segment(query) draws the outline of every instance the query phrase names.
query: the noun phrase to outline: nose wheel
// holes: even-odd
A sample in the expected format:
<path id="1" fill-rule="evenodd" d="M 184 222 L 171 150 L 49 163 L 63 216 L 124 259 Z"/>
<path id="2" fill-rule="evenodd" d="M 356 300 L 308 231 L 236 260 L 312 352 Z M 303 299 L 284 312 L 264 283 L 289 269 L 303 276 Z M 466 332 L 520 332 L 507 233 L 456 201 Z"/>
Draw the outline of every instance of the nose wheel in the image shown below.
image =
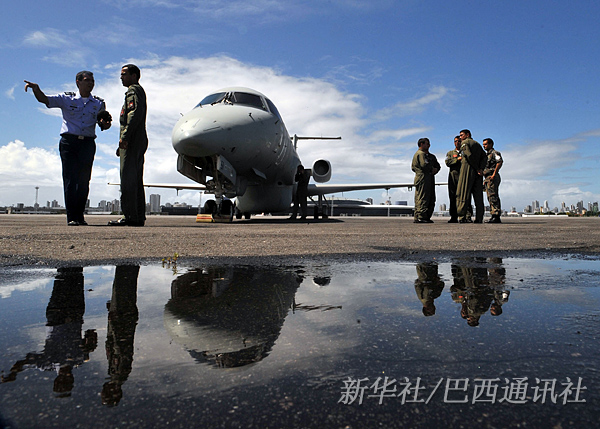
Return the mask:
<path id="1" fill-rule="evenodd" d="M 234 203 L 230 200 L 222 200 L 220 204 L 213 200 L 206 201 L 202 210 L 204 214 L 212 214 L 214 221 L 218 220 L 231 222 L 233 220 L 234 210 Z"/>

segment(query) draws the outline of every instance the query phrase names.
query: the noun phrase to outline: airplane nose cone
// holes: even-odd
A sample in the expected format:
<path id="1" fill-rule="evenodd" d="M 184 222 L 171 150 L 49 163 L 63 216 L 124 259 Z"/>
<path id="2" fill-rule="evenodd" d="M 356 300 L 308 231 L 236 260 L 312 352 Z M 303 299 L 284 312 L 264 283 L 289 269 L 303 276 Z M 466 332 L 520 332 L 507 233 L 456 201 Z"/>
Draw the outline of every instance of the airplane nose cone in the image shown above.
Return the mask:
<path id="1" fill-rule="evenodd" d="M 184 155 L 196 157 L 209 156 L 215 153 L 217 149 L 217 143 L 214 137 L 221 128 L 220 124 L 215 120 L 209 117 L 202 117 L 192 113 L 182 117 L 175 126 L 172 133 L 172 145 L 177 153 Z"/>

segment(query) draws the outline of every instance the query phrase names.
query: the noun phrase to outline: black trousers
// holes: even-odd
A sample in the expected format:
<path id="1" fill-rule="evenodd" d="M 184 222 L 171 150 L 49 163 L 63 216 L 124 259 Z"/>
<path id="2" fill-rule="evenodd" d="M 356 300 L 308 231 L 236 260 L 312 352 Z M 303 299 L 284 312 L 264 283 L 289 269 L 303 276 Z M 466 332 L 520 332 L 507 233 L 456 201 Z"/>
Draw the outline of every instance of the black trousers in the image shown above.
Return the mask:
<path id="1" fill-rule="evenodd" d="M 89 184 L 91 177 L 93 162 L 96 150 L 95 140 L 92 136 L 81 139 L 74 135 L 65 134 L 60 137 L 59 150 L 62 163 L 62 169 L 65 205 L 67 216 L 67 221 L 84 221 L 84 213 L 89 193 Z"/>
<path id="2" fill-rule="evenodd" d="M 146 203 L 143 182 L 144 157 L 147 147 L 147 141 L 131 143 L 130 141 L 127 149 L 120 149 L 120 159 L 121 167 L 120 171 L 121 205 L 121 209 L 124 216 L 127 221 L 143 224 L 146 218 L 145 215 Z"/>

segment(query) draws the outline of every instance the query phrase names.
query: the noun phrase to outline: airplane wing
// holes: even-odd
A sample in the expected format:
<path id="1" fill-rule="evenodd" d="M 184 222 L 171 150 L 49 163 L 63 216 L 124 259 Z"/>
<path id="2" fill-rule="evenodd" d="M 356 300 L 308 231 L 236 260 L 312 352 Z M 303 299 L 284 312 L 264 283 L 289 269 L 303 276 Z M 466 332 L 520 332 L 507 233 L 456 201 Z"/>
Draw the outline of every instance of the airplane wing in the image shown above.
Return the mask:
<path id="1" fill-rule="evenodd" d="M 144 187 L 164 188 L 180 190 L 204 190 L 207 188 L 203 185 L 197 184 L 178 184 L 156 183 L 144 183 Z M 118 183 L 108 183 L 108 185 L 121 185 Z"/>
<path id="2" fill-rule="evenodd" d="M 363 190 L 378 189 L 405 188 L 413 188 L 415 183 L 393 184 L 380 183 L 378 184 L 310 184 L 308 187 L 308 196 L 312 196 L 329 194 L 341 192 L 345 192 Z M 447 183 L 437 183 L 435 184 L 440 186 L 447 185 Z"/>

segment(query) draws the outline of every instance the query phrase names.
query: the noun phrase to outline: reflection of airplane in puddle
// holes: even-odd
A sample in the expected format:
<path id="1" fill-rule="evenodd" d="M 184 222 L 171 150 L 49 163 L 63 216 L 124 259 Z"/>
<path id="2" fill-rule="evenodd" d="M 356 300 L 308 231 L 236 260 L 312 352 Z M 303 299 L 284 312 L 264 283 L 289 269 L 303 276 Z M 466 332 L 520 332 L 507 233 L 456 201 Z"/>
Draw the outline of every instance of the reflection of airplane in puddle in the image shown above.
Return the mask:
<path id="1" fill-rule="evenodd" d="M 175 342 L 185 347 L 194 358 L 201 362 L 210 362 L 220 367 L 237 367 L 260 361 L 267 356 L 280 333 L 281 328 L 288 313 L 294 307 L 294 296 L 303 279 L 297 273 L 283 269 L 245 266 L 246 267 L 210 267 L 189 272 L 173 280 L 171 288 L 172 297 L 165 306 L 164 319 L 165 327 Z"/>
<path id="2" fill-rule="evenodd" d="M 205 193 L 214 194 L 216 199 L 205 202 L 204 212 L 230 219 L 235 215 L 238 219 L 244 216 L 247 220 L 253 213 L 288 213 L 296 187 L 294 174 L 301 163 L 296 150 L 297 140 L 315 137 L 290 137 L 281 117 L 274 104 L 262 94 L 249 88 L 230 87 L 219 90 L 207 96 L 191 111 L 183 116 L 174 127 L 172 135 L 172 144 L 178 155 L 177 168 L 180 173 L 201 185 L 146 184 L 146 186 L 180 189 L 204 189 Z M 324 195 L 345 191 L 410 187 L 414 184 L 369 184 L 325 185 L 330 179 L 332 171 L 330 161 L 321 159 L 314 162 L 311 172 L 316 184 L 309 185 L 308 197 L 318 196 L 318 203 L 315 207 L 315 217 L 328 215 L 323 210 Z M 231 198 L 236 198 L 235 207 L 233 203 Z"/>

